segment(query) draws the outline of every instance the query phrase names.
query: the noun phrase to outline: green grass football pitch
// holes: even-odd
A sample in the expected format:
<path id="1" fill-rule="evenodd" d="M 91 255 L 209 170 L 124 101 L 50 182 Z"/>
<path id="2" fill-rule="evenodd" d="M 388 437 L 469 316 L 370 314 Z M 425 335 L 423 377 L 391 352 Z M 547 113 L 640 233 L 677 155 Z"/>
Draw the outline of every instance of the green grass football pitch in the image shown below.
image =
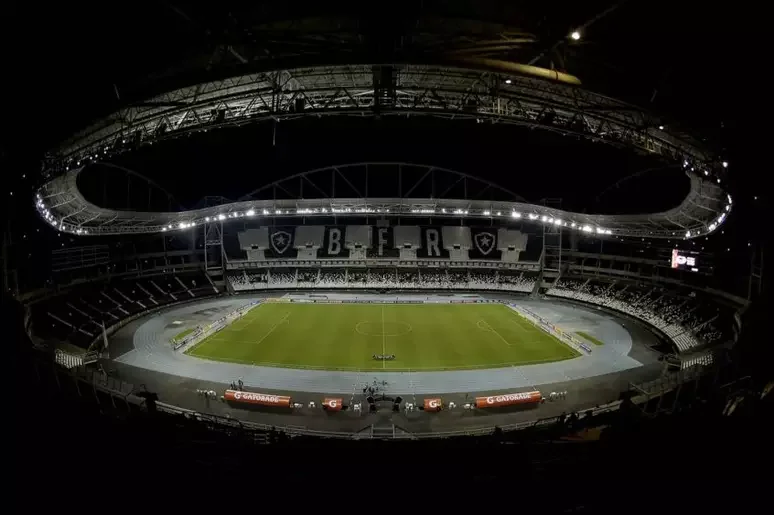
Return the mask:
<path id="1" fill-rule="evenodd" d="M 498 304 L 478 305 L 420 304 L 416 305 L 386 304 L 307 304 L 267 303 L 254 308 L 243 317 L 188 350 L 187 354 L 206 359 L 237 363 L 298 368 L 341 370 L 385 370 L 389 371 L 470 369 L 543 363 L 573 358 L 578 355 L 576 351 L 540 329 L 506 306 Z M 373 359 L 373 354 L 396 355 L 396 360 L 381 362 Z"/>

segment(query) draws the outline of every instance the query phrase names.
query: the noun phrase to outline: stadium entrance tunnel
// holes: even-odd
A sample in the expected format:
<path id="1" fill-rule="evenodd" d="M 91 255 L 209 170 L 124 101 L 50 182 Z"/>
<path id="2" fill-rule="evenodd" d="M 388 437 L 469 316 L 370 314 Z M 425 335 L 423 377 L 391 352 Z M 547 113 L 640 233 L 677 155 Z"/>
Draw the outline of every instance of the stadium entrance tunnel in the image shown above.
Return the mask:
<path id="1" fill-rule="evenodd" d="M 413 328 L 411 325 L 405 322 L 383 321 L 361 321 L 355 325 L 355 331 L 360 334 L 365 336 L 384 337 L 396 337 L 405 335 L 411 332 Z"/>

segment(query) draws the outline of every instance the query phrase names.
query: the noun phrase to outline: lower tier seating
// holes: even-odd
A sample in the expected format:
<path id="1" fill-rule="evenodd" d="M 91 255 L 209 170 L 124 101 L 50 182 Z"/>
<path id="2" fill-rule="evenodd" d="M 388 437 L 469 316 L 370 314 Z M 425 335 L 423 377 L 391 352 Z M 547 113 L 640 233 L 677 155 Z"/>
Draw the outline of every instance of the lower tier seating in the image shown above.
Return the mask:
<path id="1" fill-rule="evenodd" d="M 202 271 L 135 277 L 124 277 L 104 282 L 97 282 L 80 285 L 60 294 L 35 303 L 31 308 L 34 332 L 40 338 L 65 342 L 87 349 L 93 340 L 101 334 L 103 325 L 108 327 L 130 316 L 158 306 L 193 298 L 205 297 L 219 293 Z"/>
<path id="2" fill-rule="evenodd" d="M 615 282 L 602 283 L 592 279 L 578 278 L 561 278 L 547 291 L 548 295 L 587 302 L 620 311 L 645 321 L 664 332 L 675 344 L 680 352 L 685 352 L 707 344 L 712 344 L 720 341 L 729 335 L 719 329 L 731 314 L 722 312 L 720 308 L 708 301 L 697 298 L 693 295 L 681 296 L 660 287 L 649 285 L 620 284 Z"/>

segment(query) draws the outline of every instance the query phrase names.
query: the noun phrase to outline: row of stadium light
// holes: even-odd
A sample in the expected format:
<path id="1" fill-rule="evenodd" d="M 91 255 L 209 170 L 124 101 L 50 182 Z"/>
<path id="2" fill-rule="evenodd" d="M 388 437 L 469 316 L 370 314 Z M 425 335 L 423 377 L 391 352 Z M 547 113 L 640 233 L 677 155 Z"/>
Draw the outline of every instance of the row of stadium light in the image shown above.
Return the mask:
<path id="1" fill-rule="evenodd" d="M 261 214 L 265 216 L 278 215 L 290 215 L 294 214 L 300 215 L 311 214 L 325 214 L 329 213 L 334 214 L 350 213 L 359 214 L 382 213 L 389 213 L 390 209 L 350 208 L 315 208 L 313 209 L 307 208 L 295 210 L 295 213 L 290 209 L 274 209 L 276 210 L 263 209 Z M 245 217 L 252 218 L 258 214 L 253 208 L 242 212 L 237 211 L 225 214 L 222 213 L 214 216 L 207 216 L 202 220 L 205 223 Z M 191 222 L 180 222 L 176 226 L 171 224 L 162 228 L 162 232 L 176 228 L 179 229 L 186 229 L 197 226 L 197 221 Z"/>
<path id="2" fill-rule="evenodd" d="M 391 209 L 355 208 L 305 208 L 294 211 L 289 209 L 283 210 L 279 209 L 273 210 L 263 209 L 262 214 L 267 216 L 274 215 L 310 214 L 345 213 L 363 214 L 368 213 L 389 213 Z M 527 218 L 532 221 L 539 221 L 545 224 L 566 227 L 588 233 L 594 233 L 600 235 L 609 235 L 613 233 L 611 229 L 596 227 L 586 224 L 581 224 L 571 221 L 567 221 L 549 216 L 530 213 Z M 450 209 L 416 208 L 410 210 L 410 214 L 452 214 L 466 216 L 470 212 L 465 209 Z M 251 209 L 244 212 L 234 212 L 227 214 L 221 214 L 211 217 L 205 217 L 204 222 L 221 221 L 229 218 L 252 217 L 256 215 L 255 210 Z M 508 214 L 501 211 L 493 212 L 485 209 L 481 214 L 487 217 L 509 217 L 515 219 L 522 219 L 522 213 L 513 210 Z M 194 223 L 186 224 L 179 224 L 179 228 L 186 229 L 196 224 Z"/>
<path id="3" fill-rule="evenodd" d="M 254 217 L 257 213 L 253 208 L 242 212 L 237 211 L 225 214 L 220 214 L 206 217 L 200 221 L 184 221 L 173 224 L 169 224 L 161 228 L 162 233 L 175 229 L 184 230 L 195 227 L 203 222 L 207 223 L 245 217 Z M 533 221 L 539 220 L 544 223 L 552 225 L 572 228 L 587 233 L 595 233 L 601 235 L 612 235 L 612 230 L 588 225 L 583 225 L 543 215 L 542 217 L 531 212 L 527 217 Z M 78 234 L 88 234 L 88 230 L 83 228 L 57 221 L 46 206 L 38 192 L 36 201 L 36 205 L 42 217 L 51 223 L 57 229 Z M 330 213 L 334 214 L 347 213 L 361 214 L 370 213 L 389 213 L 390 209 L 354 208 L 321 208 L 309 209 L 305 208 L 297 210 L 295 214 L 325 214 Z M 444 208 L 439 210 L 427 208 L 423 209 L 412 209 L 411 214 L 435 214 L 440 213 L 445 214 L 468 215 L 470 211 L 461 209 L 448 210 Z M 508 216 L 515 219 L 523 218 L 520 212 L 513 211 L 508 215 L 499 210 L 494 215 L 491 211 L 485 210 L 481 214 L 488 217 L 495 216 Z M 280 209 L 273 210 L 263 209 L 262 214 L 266 216 L 294 214 L 292 210 L 288 209 L 284 210 Z"/>
<path id="4" fill-rule="evenodd" d="M 40 193 L 36 194 L 35 204 L 42 218 L 43 218 L 53 226 L 57 230 L 65 232 L 70 232 L 74 234 L 82 235 L 89 234 L 88 230 L 71 224 L 67 224 L 63 221 L 57 220 L 44 203 Z"/>
<path id="5" fill-rule="evenodd" d="M 275 215 L 338 214 L 350 213 L 355 214 L 369 214 L 390 213 L 390 208 L 304 208 L 299 210 L 285 209 L 263 209 L 260 214 L 267 216 Z M 588 234 L 605 235 L 613 235 L 611 229 L 568 221 L 546 215 L 541 215 L 534 213 L 529 213 L 525 216 L 532 222 L 564 227 Z M 199 220 L 183 221 L 161 227 L 162 232 L 173 230 L 186 230 L 202 224 L 246 217 L 250 218 L 255 217 L 258 213 L 254 208 L 242 212 L 238 211 L 205 217 Z M 36 206 L 42 217 L 55 228 L 61 231 L 81 235 L 89 234 L 88 230 L 76 225 L 57 220 L 46 206 L 40 194 L 36 193 Z M 710 233 L 717 229 L 725 220 L 731 208 L 732 202 L 731 196 L 727 195 L 728 204 L 724 206 L 724 211 L 703 230 L 686 231 L 685 235 L 686 239 Z M 409 211 L 413 214 L 453 214 L 463 216 L 469 215 L 469 211 L 464 209 L 449 209 L 417 208 Z M 481 215 L 487 217 L 509 217 L 513 219 L 519 219 L 523 217 L 522 213 L 515 211 L 509 212 L 484 210 Z"/>
<path id="6" fill-rule="evenodd" d="M 120 143 L 117 139 L 109 146 L 99 147 L 99 144 L 94 144 L 94 148 L 89 149 L 78 155 L 69 158 L 58 165 L 59 169 L 63 164 L 66 171 L 91 164 L 97 163 L 100 159 L 105 160 L 130 150 L 137 143 L 147 139 L 141 129 L 128 134 L 130 142 L 128 143 L 127 137 L 121 138 Z M 135 139 L 137 135 L 141 138 L 139 140 Z M 91 154 L 92 151 L 96 153 Z"/>
<path id="7" fill-rule="evenodd" d="M 539 215 L 532 213 L 528 214 L 528 218 L 533 221 L 537 221 L 539 219 L 544 224 L 571 228 L 586 233 L 594 233 L 598 235 L 611 235 L 613 230 L 600 227 L 596 227 L 586 224 L 579 224 L 573 221 L 568 222 L 561 219 L 545 215 Z M 513 212 L 511 216 L 514 218 L 521 218 L 521 213 Z"/>
<path id="8" fill-rule="evenodd" d="M 545 224 L 573 228 L 588 233 L 594 233 L 602 235 L 608 235 L 612 234 L 612 230 L 599 227 L 593 227 L 587 224 L 583 225 L 575 222 L 571 222 L 545 215 L 540 215 L 533 213 L 527 215 L 529 220 L 534 221 L 539 221 Z M 457 209 L 450 211 L 442 207 L 440 210 L 432 209 L 412 209 L 410 213 L 417 214 L 448 214 L 469 215 L 469 210 Z M 480 215 L 488 217 L 509 217 L 513 219 L 522 219 L 522 213 L 515 211 L 511 211 L 510 214 L 499 211 L 493 212 L 489 210 L 484 210 Z"/>
<path id="9" fill-rule="evenodd" d="M 699 236 L 703 234 L 706 235 L 715 231 L 726 219 L 731 209 L 733 202 L 731 195 L 727 193 L 727 199 L 728 203 L 724 206 L 724 211 L 714 220 L 708 225 L 706 231 L 697 230 L 691 231 L 686 231 L 685 235 L 685 239 Z"/>

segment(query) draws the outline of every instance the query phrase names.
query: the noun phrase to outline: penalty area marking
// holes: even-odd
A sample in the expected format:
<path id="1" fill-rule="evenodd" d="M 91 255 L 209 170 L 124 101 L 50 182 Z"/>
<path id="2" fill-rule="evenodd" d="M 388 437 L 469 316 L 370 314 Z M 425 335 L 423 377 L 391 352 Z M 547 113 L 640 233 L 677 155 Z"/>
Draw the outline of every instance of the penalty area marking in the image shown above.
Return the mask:
<path id="1" fill-rule="evenodd" d="M 261 339 L 256 342 L 255 343 L 256 346 L 261 344 L 267 337 L 283 323 L 286 322 L 291 312 L 287 312 L 278 322 L 274 324 L 271 328 Z"/>
<path id="2" fill-rule="evenodd" d="M 257 309 L 262 306 L 259 305 L 252 308 L 245 313 L 244 313 L 236 320 L 232 322 L 231 326 L 235 332 L 241 332 L 247 329 L 248 325 L 249 326 L 258 319 L 258 316 L 255 316 Z M 238 324 L 240 324 L 238 328 L 233 327 Z M 246 323 L 241 324 L 239 323 L 245 322 L 245 319 L 247 319 Z"/>

